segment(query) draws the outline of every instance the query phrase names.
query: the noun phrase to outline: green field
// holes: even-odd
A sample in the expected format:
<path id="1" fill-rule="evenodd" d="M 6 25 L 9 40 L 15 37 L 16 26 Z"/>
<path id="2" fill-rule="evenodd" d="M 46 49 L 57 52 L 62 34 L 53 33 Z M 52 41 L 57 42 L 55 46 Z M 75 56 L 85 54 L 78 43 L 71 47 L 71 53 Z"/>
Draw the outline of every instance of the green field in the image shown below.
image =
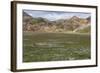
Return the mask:
<path id="1" fill-rule="evenodd" d="M 71 33 L 45 33 L 29 32 L 23 32 L 23 49 L 24 47 L 23 52 L 23 62 L 33 62 L 48 61 L 54 61 L 69 60 L 77 60 L 90 59 L 91 57 L 91 52 L 89 51 L 91 51 L 90 47 L 91 49 L 90 44 L 91 44 L 90 41 L 90 34 L 85 34 L 79 33 L 81 34 Z"/>

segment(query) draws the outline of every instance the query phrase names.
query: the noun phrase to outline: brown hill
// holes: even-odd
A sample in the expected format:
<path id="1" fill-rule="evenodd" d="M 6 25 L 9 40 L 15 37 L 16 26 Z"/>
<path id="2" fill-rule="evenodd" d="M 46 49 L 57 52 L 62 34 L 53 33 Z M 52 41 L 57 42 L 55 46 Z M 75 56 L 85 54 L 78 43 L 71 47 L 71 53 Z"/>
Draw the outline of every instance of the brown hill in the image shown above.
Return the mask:
<path id="1" fill-rule="evenodd" d="M 41 32 L 61 32 L 74 31 L 76 29 L 87 26 L 90 22 L 90 17 L 86 18 L 87 19 L 76 17 L 78 16 L 73 16 L 72 18 L 68 19 L 61 19 L 54 21 L 50 21 L 45 18 L 40 17 L 36 18 L 34 16 L 34 18 L 26 13 L 24 11 L 23 16 L 23 30 L 26 31 Z"/>

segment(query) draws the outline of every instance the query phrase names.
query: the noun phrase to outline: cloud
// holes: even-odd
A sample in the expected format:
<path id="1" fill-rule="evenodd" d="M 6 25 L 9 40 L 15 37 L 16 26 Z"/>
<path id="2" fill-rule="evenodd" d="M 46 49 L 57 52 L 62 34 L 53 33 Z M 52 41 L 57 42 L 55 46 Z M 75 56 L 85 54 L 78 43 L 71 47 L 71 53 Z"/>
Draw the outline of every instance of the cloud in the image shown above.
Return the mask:
<path id="1" fill-rule="evenodd" d="M 32 16 L 33 17 L 42 17 L 52 21 L 55 20 L 59 19 L 63 19 L 70 18 L 74 16 L 77 16 L 81 18 L 86 18 L 92 15 L 90 13 L 86 13 L 74 12 L 68 12 L 54 11 L 46 11 L 32 10 L 24 10 L 24 12 L 25 12 Z"/>

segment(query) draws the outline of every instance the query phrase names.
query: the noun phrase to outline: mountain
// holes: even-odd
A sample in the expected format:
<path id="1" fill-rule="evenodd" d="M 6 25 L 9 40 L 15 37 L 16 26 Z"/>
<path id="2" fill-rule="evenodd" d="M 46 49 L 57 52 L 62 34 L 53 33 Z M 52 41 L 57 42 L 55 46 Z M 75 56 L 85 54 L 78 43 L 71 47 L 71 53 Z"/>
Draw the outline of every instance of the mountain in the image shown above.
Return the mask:
<path id="1" fill-rule="evenodd" d="M 33 19 L 32 16 L 29 15 L 25 12 L 23 12 L 23 30 L 26 31 L 27 31 L 27 28 L 31 20 Z"/>
<path id="2" fill-rule="evenodd" d="M 25 12 L 23 12 L 23 22 L 29 22 L 29 20 L 33 18 L 33 17 L 29 15 Z"/>
<path id="3" fill-rule="evenodd" d="M 89 17 L 87 19 L 89 23 L 91 21 L 91 17 Z"/>
<path id="4" fill-rule="evenodd" d="M 71 17 L 73 18 L 69 18 L 72 20 L 78 21 L 80 18 L 76 16 Z"/>
<path id="5" fill-rule="evenodd" d="M 88 23 L 89 22 L 91 22 L 86 19 L 77 17 L 78 16 L 73 16 L 73 17 L 69 19 L 61 20 L 56 21 L 57 24 L 60 24 L 61 27 L 61 23 L 62 24 L 65 30 L 73 31 L 78 28 L 86 26 Z"/>
<path id="6" fill-rule="evenodd" d="M 80 18 L 76 16 L 74 16 L 68 19 L 67 18 L 65 19 L 61 19 L 53 21 L 49 21 L 49 20 L 45 18 L 39 17 L 35 18 L 37 17 L 33 17 L 24 12 L 23 13 L 23 26 L 24 24 L 23 29 L 24 31 L 28 31 L 39 32 L 66 32 L 70 31 L 75 32 L 79 32 L 79 31 L 84 29 L 85 31 L 85 27 L 86 28 L 91 25 L 90 24 L 91 17 L 85 18 Z"/>

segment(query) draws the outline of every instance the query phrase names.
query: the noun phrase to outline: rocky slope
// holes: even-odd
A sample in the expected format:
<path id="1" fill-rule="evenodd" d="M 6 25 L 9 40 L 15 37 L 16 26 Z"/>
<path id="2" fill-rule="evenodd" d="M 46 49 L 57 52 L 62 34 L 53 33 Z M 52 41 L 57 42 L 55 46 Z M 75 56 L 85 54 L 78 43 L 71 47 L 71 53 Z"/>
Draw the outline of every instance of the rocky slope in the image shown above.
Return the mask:
<path id="1" fill-rule="evenodd" d="M 45 18 L 38 17 L 38 18 L 33 17 L 24 12 L 23 15 L 23 30 L 26 31 L 41 32 L 66 32 L 70 31 L 75 32 L 79 32 L 80 30 L 84 30 L 85 32 L 85 28 L 90 27 L 90 25 L 91 17 L 85 18 L 87 19 L 76 17 L 78 16 L 73 16 L 72 18 L 68 19 L 61 19 L 54 21 L 50 21 Z M 87 31 L 87 32 L 91 32 L 89 31 L 91 30 Z"/>

